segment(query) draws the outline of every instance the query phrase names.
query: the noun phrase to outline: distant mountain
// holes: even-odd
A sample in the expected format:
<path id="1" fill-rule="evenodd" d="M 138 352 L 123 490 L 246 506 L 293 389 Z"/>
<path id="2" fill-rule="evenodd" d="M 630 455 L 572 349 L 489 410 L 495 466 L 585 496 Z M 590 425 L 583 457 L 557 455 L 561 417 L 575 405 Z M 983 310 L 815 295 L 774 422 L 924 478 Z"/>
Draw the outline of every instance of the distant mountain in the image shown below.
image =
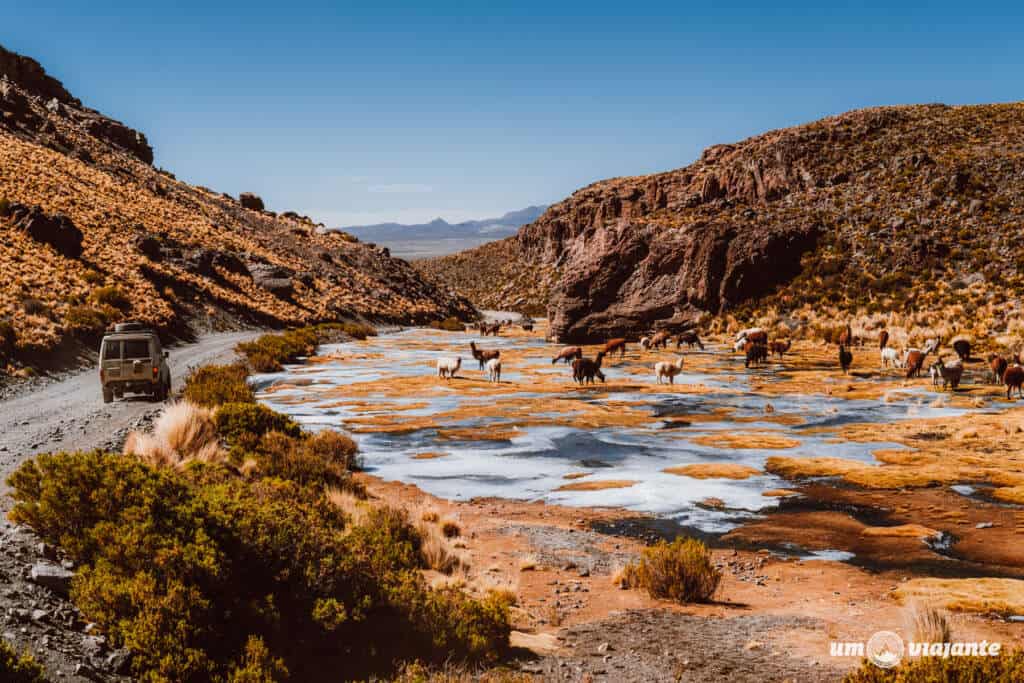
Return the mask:
<path id="1" fill-rule="evenodd" d="M 518 229 L 524 225 L 532 222 L 542 215 L 547 206 L 530 206 L 524 209 L 509 212 L 500 217 L 466 221 L 452 224 L 439 217 L 429 223 L 417 224 L 383 223 L 374 225 L 344 227 L 340 229 L 357 236 L 360 240 L 382 243 L 427 240 L 446 240 L 475 238 L 498 239 L 515 234 Z"/>

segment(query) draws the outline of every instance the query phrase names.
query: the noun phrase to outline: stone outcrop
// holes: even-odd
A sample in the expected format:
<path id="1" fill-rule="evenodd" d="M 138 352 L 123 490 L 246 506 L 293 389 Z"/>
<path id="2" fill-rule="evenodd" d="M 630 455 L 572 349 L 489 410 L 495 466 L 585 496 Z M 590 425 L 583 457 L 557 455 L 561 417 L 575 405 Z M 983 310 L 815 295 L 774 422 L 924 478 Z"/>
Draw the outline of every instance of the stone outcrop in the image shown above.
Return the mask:
<path id="1" fill-rule="evenodd" d="M 261 197 L 253 193 L 244 192 L 239 195 L 239 202 L 243 208 L 261 212 L 265 210 L 265 206 Z"/>
<path id="2" fill-rule="evenodd" d="M 83 250 L 83 234 L 68 217 L 61 214 L 48 214 L 39 206 L 25 206 L 15 203 L 10 205 L 7 211 L 15 227 L 23 230 L 35 241 L 52 246 L 59 253 L 68 258 L 76 259 L 81 257 Z"/>
<path id="3" fill-rule="evenodd" d="M 737 143 L 711 146 L 688 167 L 653 175 L 607 179 L 578 190 L 512 237 L 465 252 L 417 264 L 422 273 L 470 298 L 481 308 L 547 309 L 553 337 L 568 342 L 588 342 L 612 336 L 638 337 L 660 327 L 677 327 L 700 316 L 765 306 L 791 311 L 801 306 L 849 310 L 893 310 L 920 294 L 936 295 L 934 283 L 980 272 L 1012 299 L 1023 282 L 1011 244 L 1020 236 L 1024 199 L 1020 140 L 1024 132 L 1024 104 L 951 107 L 937 104 L 859 110 L 783 130 L 771 131 Z"/>
<path id="4" fill-rule="evenodd" d="M 147 164 L 153 164 L 153 151 L 144 134 L 86 107 L 68 92 L 60 82 L 47 74 L 41 65 L 33 59 L 9 51 L 0 46 L 0 129 L 5 129 L 23 138 L 91 163 L 96 162 L 96 157 L 87 147 L 73 143 L 77 133 L 87 135 L 112 152 L 127 153 Z"/>

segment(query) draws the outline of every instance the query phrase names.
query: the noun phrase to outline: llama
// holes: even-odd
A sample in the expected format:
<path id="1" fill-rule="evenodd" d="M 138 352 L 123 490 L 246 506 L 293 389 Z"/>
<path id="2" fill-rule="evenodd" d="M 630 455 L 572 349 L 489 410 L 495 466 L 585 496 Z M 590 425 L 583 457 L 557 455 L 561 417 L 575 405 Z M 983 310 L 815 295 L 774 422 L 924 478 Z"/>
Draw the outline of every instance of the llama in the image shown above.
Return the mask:
<path id="1" fill-rule="evenodd" d="M 676 348 L 679 349 L 685 342 L 691 350 L 696 345 L 700 350 L 704 350 L 704 346 L 696 332 L 691 331 L 687 332 L 684 332 L 679 335 L 676 340 Z"/>
<path id="2" fill-rule="evenodd" d="M 952 346 L 954 350 L 962 362 L 970 362 L 971 346 L 969 341 L 961 338 L 953 341 Z"/>
<path id="3" fill-rule="evenodd" d="M 887 346 L 888 341 L 890 336 L 888 330 L 884 329 L 879 332 L 879 349 L 884 350 Z"/>
<path id="4" fill-rule="evenodd" d="M 574 359 L 582 358 L 582 349 L 578 346 L 566 346 L 551 360 L 552 365 L 556 364 L 559 360 L 563 360 L 565 364 L 569 364 Z"/>
<path id="5" fill-rule="evenodd" d="M 652 342 L 650 337 L 646 336 L 643 336 L 640 341 L 639 344 L 644 351 L 650 350 Z"/>
<path id="6" fill-rule="evenodd" d="M 838 338 L 838 344 L 842 347 L 850 346 L 853 341 L 853 335 L 851 326 L 848 322 L 844 329 L 840 331 Z"/>
<path id="7" fill-rule="evenodd" d="M 783 341 L 774 341 L 769 346 L 769 350 L 773 353 L 777 355 L 780 360 L 782 360 L 786 352 L 788 352 L 791 347 L 791 340 L 785 340 Z"/>
<path id="8" fill-rule="evenodd" d="M 674 377 L 678 374 L 682 372 L 684 359 L 679 355 L 674 363 L 665 361 L 659 362 L 654 365 L 654 369 L 658 384 L 662 383 L 663 378 L 667 378 L 669 384 L 674 384 Z"/>
<path id="9" fill-rule="evenodd" d="M 1019 364 L 1015 364 L 1006 368 L 1003 377 L 1003 381 L 1007 388 L 1007 399 L 1011 398 L 1012 389 L 1016 388 L 1018 391 L 1018 398 L 1024 397 L 1024 390 L 1021 389 L 1024 384 L 1024 368 Z"/>
<path id="10" fill-rule="evenodd" d="M 479 370 L 484 370 L 486 363 L 492 359 L 496 359 L 500 357 L 500 350 L 488 350 L 478 349 L 474 341 L 470 341 L 470 345 L 473 358 L 478 360 Z"/>
<path id="11" fill-rule="evenodd" d="M 651 339 L 651 348 L 655 349 L 660 348 L 665 349 L 670 335 L 667 331 L 660 331 L 655 333 Z"/>
<path id="12" fill-rule="evenodd" d="M 488 381 L 496 383 L 500 383 L 502 365 L 499 358 L 492 358 L 486 362 L 486 366 Z"/>
<path id="13" fill-rule="evenodd" d="M 839 346 L 839 352 L 838 356 L 840 365 L 844 374 L 846 374 L 852 364 L 853 358 L 852 352 L 846 349 L 845 345 L 841 344 Z"/>
<path id="14" fill-rule="evenodd" d="M 880 351 L 880 362 L 882 367 L 902 368 L 902 361 L 900 361 L 897 350 L 891 347 L 882 347 Z"/>
<path id="15" fill-rule="evenodd" d="M 1006 358 L 996 354 L 990 354 L 987 359 L 989 364 L 991 375 L 991 380 L 993 384 L 997 384 L 1001 383 L 1004 374 L 1009 364 Z"/>
<path id="16" fill-rule="evenodd" d="M 768 348 L 765 344 L 757 343 L 753 341 L 747 341 L 745 348 L 745 367 L 749 368 L 751 364 L 759 365 L 761 363 L 767 361 L 768 355 Z"/>
<path id="17" fill-rule="evenodd" d="M 574 381 L 580 384 L 588 383 L 593 384 L 595 376 L 600 379 L 603 384 L 605 381 L 605 376 L 600 370 L 604 356 L 606 355 L 604 351 L 599 351 L 594 359 L 584 358 L 577 358 L 572 364 Z"/>
<path id="18" fill-rule="evenodd" d="M 742 330 L 737 334 L 733 349 L 738 352 L 745 350 L 748 342 L 761 343 L 767 344 L 767 334 L 761 327 L 755 327 Z"/>
<path id="19" fill-rule="evenodd" d="M 625 354 L 627 341 L 623 338 L 616 338 L 608 341 L 605 345 L 603 351 L 605 355 L 610 355 L 617 350 L 620 352 L 620 358 L 623 358 Z"/>
<path id="20" fill-rule="evenodd" d="M 962 378 L 964 366 L 962 360 L 957 360 L 946 363 L 940 358 L 930 367 L 930 371 L 933 375 L 933 380 L 936 384 L 941 383 L 943 389 L 950 387 L 954 391 L 957 389 Z"/>
<path id="21" fill-rule="evenodd" d="M 906 378 L 909 379 L 915 377 L 919 377 L 927 356 L 938 348 L 939 343 L 937 339 L 928 339 L 923 349 L 913 348 L 907 348 L 904 354 L 903 365 L 907 369 Z"/>
<path id="22" fill-rule="evenodd" d="M 436 366 L 437 368 L 437 376 L 440 378 L 450 379 L 455 377 L 461 366 L 461 357 L 446 357 L 438 359 Z"/>

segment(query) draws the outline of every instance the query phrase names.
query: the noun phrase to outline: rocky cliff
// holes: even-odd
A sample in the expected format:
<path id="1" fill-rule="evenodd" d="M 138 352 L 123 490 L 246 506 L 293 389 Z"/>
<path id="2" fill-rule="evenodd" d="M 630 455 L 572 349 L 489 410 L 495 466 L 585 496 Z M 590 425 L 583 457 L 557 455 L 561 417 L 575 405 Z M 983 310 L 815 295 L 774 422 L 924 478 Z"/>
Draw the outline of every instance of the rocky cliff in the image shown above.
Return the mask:
<path id="1" fill-rule="evenodd" d="M 1021 283 L 1014 243 L 1021 236 L 1024 207 L 1024 104 L 953 107 L 936 105 L 878 108 L 858 111 L 708 149 L 690 166 L 661 174 L 605 180 L 579 190 L 505 242 L 418 264 L 423 273 L 449 284 L 486 307 L 546 304 L 554 337 L 568 341 L 587 341 L 610 336 L 641 334 L 655 327 L 678 327 L 706 313 L 736 312 L 769 305 L 791 310 L 806 306 L 875 310 L 955 301 L 957 287 L 939 287 L 935 281 L 960 283 L 976 274 L 993 286 L 986 296 L 1005 296 Z M 509 281 L 528 270 L 531 281 L 509 291 Z"/>
<path id="2" fill-rule="evenodd" d="M 413 324 L 450 316 L 469 317 L 475 315 L 468 301 L 424 280 L 410 265 L 343 233 L 329 233 L 293 211 L 276 216 L 251 196 L 243 202 L 205 188 L 192 186 L 151 165 L 153 155 L 144 135 L 85 107 L 33 60 L 0 49 L 0 368 L 13 359 L 40 361 L 67 344 L 88 343 L 112 320 L 137 317 L 172 333 L 186 335 L 195 330 L 246 323 L 284 325 L 343 319 Z"/>

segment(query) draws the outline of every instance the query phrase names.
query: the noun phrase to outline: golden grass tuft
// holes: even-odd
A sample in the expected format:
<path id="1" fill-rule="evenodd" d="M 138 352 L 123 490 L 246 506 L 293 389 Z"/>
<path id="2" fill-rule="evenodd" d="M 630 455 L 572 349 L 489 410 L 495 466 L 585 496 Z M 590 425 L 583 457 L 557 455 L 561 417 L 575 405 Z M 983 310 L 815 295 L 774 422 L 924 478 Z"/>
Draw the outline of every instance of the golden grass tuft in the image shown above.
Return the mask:
<path id="1" fill-rule="evenodd" d="M 430 452 L 425 452 L 414 454 L 412 457 L 413 459 L 424 460 L 446 457 L 447 453 L 436 451 L 432 451 Z"/>
<path id="2" fill-rule="evenodd" d="M 638 562 L 626 565 L 615 577 L 618 585 L 631 588 L 644 588 L 652 597 L 672 600 L 679 603 L 694 602 L 706 602 L 712 598 L 721 579 L 721 573 L 713 564 L 711 554 L 703 542 L 690 538 L 678 538 L 671 543 L 661 541 L 644 549 Z"/>
<path id="3" fill-rule="evenodd" d="M 182 467 L 191 462 L 221 462 L 226 456 L 219 443 L 213 410 L 198 406 L 188 401 L 180 401 L 165 408 L 156 421 L 151 434 L 132 432 L 127 437 L 124 448 L 124 454 L 132 454 L 148 464 L 160 467 Z"/>
<path id="4" fill-rule="evenodd" d="M 737 480 L 745 479 L 763 473 L 758 469 L 750 466 L 732 463 L 698 463 L 666 468 L 662 471 L 669 474 L 700 479 L 721 478 Z"/>
<path id="5" fill-rule="evenodd" d="M 708 434 L 696 437 L 691 441 L 700 445 L 724 449 L 766 449 L 779 450 L 793 448 L 800 445 L 800 441 L 779 435 L 760 433 L 733 434 L 728 432 L 720 434 Z"/>
<path id="6" fill-rule="evenodd" d="M 907 613 L 908 631 L 913 633 L 915 641 L 925 643 L 940 643 L 951 642 L 952 634 L 946 612 L 927 602 L 913 601 L 908 606 Z"/>
<path id="7" fill-rule="evenodd" d="M 918 524 L 903 524 L 905 525 L 869 527 L 865 527 L 862 531 L 862 535 L 874 537 L 906 537 L 924 539 L 935 537 L 940 535 L 940 531 Z"/>
<path id="8" fill-rule="evenodd" d="M 923 601 L 953 611 L 986 613 L 991 612 L 1003 614 L 1024 614 L 1024 580 L 1000 578 L 967 578 L 963 579 L 917 578 L 902 583 L 894 592 L 894 596 L 902 603 L 908 604 L 914 601 Z"/>
<path id="9" fill-rule="evenodd" d="M 787 497 L 800 495 L 800 493 L 796 491 L 787 489 L 770 489 L 762 492 L 762 496 L 769 497 Z"/>
<path id="10" fill-rule="evenodd" d="M 596 491 L 610 489 L 627 488 L 639 483 L 635 480 L 601 480 L 599 481 L 582 481 L 565 484 L 557 488 L 556 491 Z"/>
<path id="11" fill-rule="evenodd" d="M 865 467 L 862 463 L 845 459 L 832 457 L 794 458 L 779 456 L 770 456 L 765 463 L 765 470 L 788 479 L 794 479 L 812 477 L 819 477 L 842 476 Z"/>

